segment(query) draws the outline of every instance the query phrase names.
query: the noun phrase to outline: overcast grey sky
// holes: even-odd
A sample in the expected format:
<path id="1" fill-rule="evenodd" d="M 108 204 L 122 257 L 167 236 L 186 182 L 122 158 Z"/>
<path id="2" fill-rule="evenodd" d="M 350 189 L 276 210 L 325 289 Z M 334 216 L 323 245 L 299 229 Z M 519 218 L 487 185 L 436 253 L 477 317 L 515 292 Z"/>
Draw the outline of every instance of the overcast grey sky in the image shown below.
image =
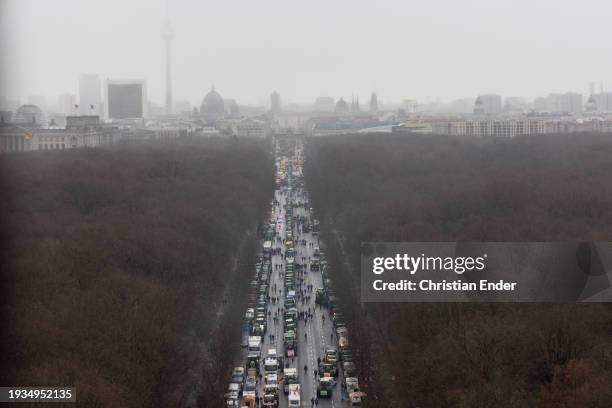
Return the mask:
<path id="1" fill-rule="evenodd" d="M 351 94 L 359 94 L 364 103 L 373 90 L 385 101 L 399 101 L 406 98 L 446 100 L 491 92 L 509 96 L 535 96 L 552 92 L 576 91 L 586 93 L 589 81 L 603 81 L 612 91 L 612 0 L 370 0 L 169 0 L 169 13 L 174 27 L 173 58 L 174 98 L 199 103 L 212 84 L 225 97 L 232 97 L 243 103 L 265 101 L 273 90 L 278 90 L 284 101 L 310 102 L 319 95 L 350 98 Z M 164 88 L 164 55 L 161 34 L 165 9 L 164 0 L 1 0 L 1 48 L 2 52 L 0 94 L 12 96 L 45 95 L 52 101 L 63 92 L 77 93 L 79 74 L 91 72 L 113 79 L 147 79 L 149 99 L 162 104 Z"/>

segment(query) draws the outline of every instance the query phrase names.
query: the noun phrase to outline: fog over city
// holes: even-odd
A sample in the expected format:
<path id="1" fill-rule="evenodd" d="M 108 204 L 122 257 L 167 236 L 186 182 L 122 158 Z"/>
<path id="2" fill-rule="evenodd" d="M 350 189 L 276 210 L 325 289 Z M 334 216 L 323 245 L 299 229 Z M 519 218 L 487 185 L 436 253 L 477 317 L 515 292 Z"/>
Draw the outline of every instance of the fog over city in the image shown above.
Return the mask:
<path id="1" fill-rule="evenodd" d="M 487 93 L 532 97 L 553 92 L 576 92 L 587 94 L 590 80 L 608 90 L 612 87 L 612 53 L 610 49 L 612 2 L 605 0 L 584 0 L 580 2 L 539 1 L 443 0 L 420 2 L 342 0 L 297 2 L 282 0 L 250 0 L 216 1 L 171 0 L 166 7 L 175 34 L 172 43 L 172 77 L 174 98 L 197 104 L 213 84 L 225 96 L 238 99 L 241 103 L 266 105 L 270 92 L 277 89 L 285 101 L 311 104 L 317 96 L 346 97 L 359 94 L 364 102 L 372 91 L 378 94 L 381 102 L 399 102 L 407 98 L 423 101 L 448 100 Z M 148 97 L 153 102 L 163 105 L 165 81 L 164 46 L 161 36 L 166 10 L 164 0 L 95 1 L 69 0 L 42 1 L 28 0 L 2 0 L 0 9 L 1 73 L 0 94 L 25 101 L 27 95 L 42 95 L 53 101 L 61 94 L 78 92 L 78 77 L 84 73 L 97 73 L 103 79 L 143 79 L 147 81 Z"/>
<path id="2" fill-rule="evenodd" d="M 0 404 L 51 402 L 53 406 L 149 408 L 418 408 L 612 408 L 612 0 L 0 0 L 0 322 Z"/>

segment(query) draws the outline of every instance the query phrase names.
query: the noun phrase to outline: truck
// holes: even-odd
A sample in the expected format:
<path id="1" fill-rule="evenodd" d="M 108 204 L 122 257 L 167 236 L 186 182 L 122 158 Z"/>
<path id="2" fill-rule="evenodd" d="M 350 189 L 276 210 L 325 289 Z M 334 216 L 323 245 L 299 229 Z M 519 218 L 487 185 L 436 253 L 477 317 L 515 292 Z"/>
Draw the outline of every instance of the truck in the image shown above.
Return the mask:
<path id="1" fill-rule="evenodd" d="M 260 404 L 264 407 L 267 407 L 274 408 L 278 407 L 278 399 L 276 395 L 272 394 L 264 394 L 263 398 L 263 402 Z"/>
<path id="2" fill-rule="evenodd" d="M 344 362 L 343 365 L 343 371 L 345 376 L 348 377 L 354 377 L 357 373 L 356 367 L 354 363 L 352 362 Z"/>
<path id="3" fill-rule="evenodd" d="M 300 391 L 300 385 L 298 384 L 290 384 L 289 386 L 288 397 L 288 407 L 291 408 L 298 408 L 301 406 Z"/>
<path id="4" fill-rule="evenodd" d="M 337 364 L 335 363 L 328 362 L 324 360 L 323 359 L 319 365 L 319 372 L 323 374 L 322 375 L 326 376 L 335 377 L 338 375 L 337 366 Z"/>
<path id="5" fill-rule="evenodd" d="M 333 385 L 334 385 L 334 378 L 330 377 L 325 376 L 325 377 L 320 378 L 317 387 L 317 396 L 320 398 L 331 398 Z"/>
<path id="6" fill-rule="evenodd" d="M 291 317 L 286 317 L 284 323 L 284 328 L 288 330 L 292 330 L 296 329 L 297 326 L 297 322 Z"/>
<path id="7" fill-rule="evenodd" d="M 284 301 L 284 305 L 285 309 L 295 308 L 296 307 L 296 303 L 295 298 L 296 297 L 287 295 Z M 293 292 L 294 291 L 289 291 L 289 293 Z"/>
<path id="8" fill-rule="evenodd" d="M 279 401 L 279 396 L 277 376 L 276 374 L 267 374 L 266 377 L 266 384 L 263 391 L 264 395 L 263 400 L 263 407 L 278 407 Z"/>
<path id="9" fill-rule="evenodd" d="M 241 383 L 233 382 L 229 384 L 228 389 L 228 393 L 237 395 L 239 396 L 242 392 L 242 385 Z"/>
<path id="10" fill-rule="evenodd" d="M 293 320 L 297 320 L 298 316 L 298 312 L 297 308 L 288 308 L 290 309 L 286 309 L 284 313 L 284 317 L 285 319 L 292 318 Z"/>
<path id="11" fill-rule="evenodd" d="M 264 255 L 268 256 L 271 254 L 272 246 L 272 242 L 270 241 L 265 241 L 263 245 L 263 251 Z"/>
<path id="12" fill-rule="evenodd" d="M 266 358 L 264 361 L 264 369 L 265 373 L 276 373 L 279 367 L 278 359 L 274 358 Z"/>
<path id="13" fill-rule="evenodd" d="M 267 328 L 265 324 L 265 321 L 260 318 L 257 318 L 250 327 L 250 331 L 249 333 L 253 335 L 249 337 L 253 337 L 255 336 L 259 337 L 264 336 Z"/>
<path id="14" fill-rule="evenodd" d="M 324 357 L 324 361 L 328 362 L 332 364 L 336 364 L 338 360 L 338 354 L 337 350 L 333 347 L 326 347 Z"/>
<path id="15" fill-rule="evenodd" d="M 356 391 L 349 394 L 350 407 L 361 407 L 362 405 L 362 398 L 367 396 L 366 395 L 365 393 L 358 391 Z"/>
<path id="16" fill-rule="evenodd" d="M 295 252 L 293 247 L 288 247 L 286 251 L 285 252 L 285 259 L 294 258 Z"/>
<path id="17" fill-rule="evenodd" d="M 248 349 L 249 355 L 256 355 L 254 354 L 260 355 L 261 353 L 261 336 L 249 336 L 248 343 Z"/>
<path id="18" fill-rule="evenodd" d="M 285 349 L 286 357 L 291 357 L 295 356 L 297 351 L 296 336 L 294 331 L 293 330 L 289 330 L 284 333 L 284 345 Z"/>
<path id="19" fill-rule="evenodd" d="M 255 370 L 257 374 L 258 372 L 259 374 L 260 358 L 259 354 L 249 354 L 247 358 L 247 364 L 246 362 L 247 367 L 247 371 L 250 372 L 251 370 Z"/>
<path id="20" fill-rule="evenodd" d="M 344 379 L 345 383 L 347 392 L 350 393 L 354 392 L 359 390 L 358 378 L 356 377 L 347 377 Z"/>
<path id="21" fill-rule="evenodd" d="M 319 220 L 315 219 L 314 219 L 312 224 L 312 228 L 311 228 L 313 233 L 318 233 L 320 230 L 320 224 Z"/>
<path id="22" fill-rule="evenodd" d="M 245 382 L 244 390 L 243 394 L 246 394 L 247 392 L 251 392 L 255 393 L 252 395 L 256 395 L 257 389 L 257 381 L 255 376 L 253 377 L 248 376 Z"/>
<path id="23" fill-rule="evenodd" d="M 255 408 L 256 406 L 256 395 L 255 391 L 245 391 L 242 397 L 241 402 L 241 407 Z"/>
<path id="24" fill-rule="evenodd" d="M 326 305 L 327 303 L 327 296 L 325 290 L 322 288 L 316 288 L 315 291 L 315 300 L 316 304 L 322 305 Z"/>
<path id="25" fill-rule="evenodd" d="M 297 368 L 285 368 L 283 372 L 284 377 L 283 382 L 283 390 L 286 395 L 289 391 L 289 386 L 293 384 L 299 384 L 298 373 Z"/>
<path id="26" fill-rule="evenodd" d="M 274 373 L 267 373 L 265 377 L 266 383 L 268 385 L 278 385 L 278 376 L 276 372 Z"/>

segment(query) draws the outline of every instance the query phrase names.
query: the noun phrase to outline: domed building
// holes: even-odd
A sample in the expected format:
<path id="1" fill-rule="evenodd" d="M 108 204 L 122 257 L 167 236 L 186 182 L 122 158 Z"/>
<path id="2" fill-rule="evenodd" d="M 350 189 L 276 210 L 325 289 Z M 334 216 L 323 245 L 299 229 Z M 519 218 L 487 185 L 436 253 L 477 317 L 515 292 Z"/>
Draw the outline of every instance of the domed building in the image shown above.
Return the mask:
<path id="1" fill-rule="evenodd" d="M 485 108 L 484 103 L 479 95 L 476 100 L 474 106 L 473 113 L 476 115 L 484 115 L 485 113 Z"/>
<path id="2" fill-rule="evenodd" d="M 38 106 L 30 104 L 26 104 L 19 107 L 16 111 L 13 119 L 13 123 L 25 125 L 41 126 L 46 124 L 46 119 L 44 114 Z"/>
<path id="3" fill-rule="evenodd" d="M 341 97 L 337 102 L 335 106 L 334 112 L 337 114 L 348 114 L 349 112 L 349 107 L 347 102 Z"/>
<path id="4" fill-rule="evenodd" d="M 586 111 L 590 113 L 597 112 L 598 110 L 597 102 L 594 97 L 593 95 L 590 95 L 586 105 Z"/>
<path id="5" fill-rule="evenodd" d="M 224 102 L 220 94 L 212 87 L 210 92 L 205 96 L 201 104 L 200 109 L 200 115 L 205 121 L 213 123 L 225 117 L 225 107 Z"/>

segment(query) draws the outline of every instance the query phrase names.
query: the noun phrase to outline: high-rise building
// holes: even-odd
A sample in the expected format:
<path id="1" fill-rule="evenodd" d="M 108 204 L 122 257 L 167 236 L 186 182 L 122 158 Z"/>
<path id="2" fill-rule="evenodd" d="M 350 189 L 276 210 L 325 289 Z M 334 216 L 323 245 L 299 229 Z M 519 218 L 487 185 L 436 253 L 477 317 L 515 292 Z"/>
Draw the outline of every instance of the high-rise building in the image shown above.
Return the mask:
<path id="1" fill-rule="evenodd" d="M 79 86 L 79 99 L 78 103 L 79 107 L 78 110 L 80 114 L 87 115 L 98 115 L 102 112 L 101 95 L 101 84 L 100 77 L 96 74 L 85 74 L 80 77 Z"/>
<path id="2" fill-rule="evenodd" d="M 165 107 L 165 113 L 170 115 L 173 111 L 172 91 L 171 76 L 171 40 L 173 39 L 174 35 L 170 22 L 170 18 L 166 17 L 165 24 L 164 28 L 162 32 L 162 37 L 165 42 L 166 62 L 166 84 Z"/>
<path id="3" fill-rule="evenodd" d="M 107 79 L 105 82 L 105 117 L 112 119 L 125 119 L 144 118 L 148 116 L 148 105 L 146 87 L 146 82 L 143 80 L 111 80 Z"/>
<path id="4" fill-rule="evenodd" d="M 447 108 L 448 112 L 452 113 L 456 113 L 467 114 L 474 112 L 473 111 L 475 100 L 474 98 L 461 98 L 453 100 L 449 103 Z"/>
<path id="5" fill-rule="evenodd" d="M 280 96 L 278 92 L 274 91 L 270 96 L 270 104 L 271 108 L 270 109 L 272 113 L 277 114 L 281 112 L 281 103 Z"/>
<path id="6" fill-rule="evenodd" d="M 547 107 L 547 98 L 543 97 L 538 97 L 534 99 L 533 104 L 533 110 L 537 112 L 542 112 L 546 111 Z"/>
<path id="7" fill-rule="evenodd" d="M 504 97 L 503 106 L 503 110 L 505 114 L 514 115 L 520 115 L 526 113 L 530 107 L 528 102 L 526 98 L 514 96 Z"/>
<path id="8" fill-rule="evenodd" d="M 370 104 L 369 109 L 370 109 L 370 113 L 375 114 L 379 113 L 378 112 L 378 102 L 376 93 L 372 93 L 371 96 L 370 100 Z"/>
<path id="9" fill-rule="evenodd" d="M 500 114 L 502 110 L 502 98 L 500 95 L 492 94 L 486 94 L 478 96 L 475 102 L 474 107 L 474 114 L 479 115 L 493 115 Z"/>
<path id="10" fill-rule="evenodd" d="M 612 112 L 612 92 L 603 92 L 597 93 L 591 95 L 595 103 L 596 111 L 599 112 Z"/>
<path id="11" fill-rule="evenodd" d="M 549 102 L 550 108 L 556 108 L 556 110 L 550 109 L 548 110 L 552 112 L 575 114 L 581 114 L 583 111 L 583 98 L 582 94 L 576 93 L 567 93 L 563 94 L 553 94 L 549 95 Z"/>
<path id="12" fill-rule="evenodd" d="M 559 93 L 550 94 L 543 98 L 542 97 L 534 99 L 534 111 L 539 112 L 546 112 L 556 114 L 569 114 L 578 115 L 583 112 L 583 96 L 578 93 L 570 93 L 559 94 Z"/>
<path id="13" fill-rule="evenodd" d="M 58 113 L 68 116 L 69 115 L 71 116 L 76 114 L 76 95 L 67 93 L 59 96 L 58 99 Z"/>

